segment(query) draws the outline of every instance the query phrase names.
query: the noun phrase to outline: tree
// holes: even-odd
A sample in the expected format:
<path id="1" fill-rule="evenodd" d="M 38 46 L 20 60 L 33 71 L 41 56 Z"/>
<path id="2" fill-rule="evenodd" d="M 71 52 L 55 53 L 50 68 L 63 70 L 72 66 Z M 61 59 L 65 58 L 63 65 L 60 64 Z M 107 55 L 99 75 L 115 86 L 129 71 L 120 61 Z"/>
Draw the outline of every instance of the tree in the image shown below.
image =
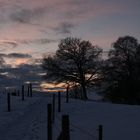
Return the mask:
<path id="1" fill-rule="evenodd" d="M 98 78 L 97 79 L 100 58 L 102 51 L 103 50 L 96 46 L 94 46 L 88 41 L 81 40 L 77 38 L 67 38 L 62 40 L 61 40 L 58 46 L 58 50 L 56 52 L 54 56 L 44 57 L 43 62 L 43 68 L 46 69 L 47 75 L 47 77 L 54 77 L 56 81 L 61 82 L 67 82 L 77 84 L 82 88 L 82 97 L 83 99 L 87 99 L 87 93 L 86 89 L 88 85 L 93 84 Z"/>
<path id="2" fill-rule="evenodd" d="M 107 86 L 107 96 L 112 100 L 116 102 L 120 101 L 123 102 L 132 103 L 136 102 L 139 97 L 140 88 L 140 76 L 139 72 L 140 64 L 140 46 L 136 38 L 129 36 L 124 36 L 126 37 L 121 37 L 113 44 L 112 48 L 109 52 L 109 57 L 106 61 L 105 63 L 105 67 L 103 69 L 104 76 L 104 80 L 106 80 Z"/>

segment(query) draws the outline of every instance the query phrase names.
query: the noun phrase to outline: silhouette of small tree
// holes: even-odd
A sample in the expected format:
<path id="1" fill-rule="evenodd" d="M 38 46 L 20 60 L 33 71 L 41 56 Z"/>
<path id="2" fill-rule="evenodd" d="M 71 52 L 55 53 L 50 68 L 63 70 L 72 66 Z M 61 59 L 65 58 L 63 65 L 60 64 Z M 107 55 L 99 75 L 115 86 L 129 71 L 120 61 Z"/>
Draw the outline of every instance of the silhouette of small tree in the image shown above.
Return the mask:
<path id="1" fill-rule="evenodd" d="M 82 97 L 83 99 L 87 99 L 87 94 L 86 87 L 91 84 L 95 84 L 93 83 L 99 78 L 98 74 L 100 58 L 102 51 L 103 50 L 96 46 L 94 46 L 88 41 L 81 40 L 77 38 L 67 38 L 62 40 L 61 40 L 58 46 L 59 47 L 54 56 L 52 56 L 44 57 L 42 67 L 46 70 L 47 74 L 46 76 L 49 77 L 53 77 L 59 82 L 72 82 L 78 84 L 82 89 Z"/>

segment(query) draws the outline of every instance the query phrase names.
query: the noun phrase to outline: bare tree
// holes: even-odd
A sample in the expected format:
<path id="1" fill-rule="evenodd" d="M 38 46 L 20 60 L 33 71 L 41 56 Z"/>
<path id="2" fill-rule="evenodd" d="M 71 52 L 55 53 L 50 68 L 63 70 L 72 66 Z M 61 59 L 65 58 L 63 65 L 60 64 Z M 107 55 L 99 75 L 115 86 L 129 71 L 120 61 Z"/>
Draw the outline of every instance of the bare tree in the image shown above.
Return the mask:
<path id="1" fill-rule="evenodd" d="M 83 99 L 87 99 L 87 93 L 86 89 L 88 85 L 93 84 L 99 78 L 98 73 L 99 67 L 100 57 L 102 53 L 102 49 L 96 46 L 94 46 L 88 41 L 81 40 L 77 38 L 67 38 L 62 40 L 61 40 L 58 46 L 59 47 L 54 56 L 44 57 L 43 62 L 43 68 L 46 69 L 47 75 L 49 77 L 54 77 L 56 81 L 61 82 L 72 82 L 79 85 L 82 89 L 82 97 Z"/>

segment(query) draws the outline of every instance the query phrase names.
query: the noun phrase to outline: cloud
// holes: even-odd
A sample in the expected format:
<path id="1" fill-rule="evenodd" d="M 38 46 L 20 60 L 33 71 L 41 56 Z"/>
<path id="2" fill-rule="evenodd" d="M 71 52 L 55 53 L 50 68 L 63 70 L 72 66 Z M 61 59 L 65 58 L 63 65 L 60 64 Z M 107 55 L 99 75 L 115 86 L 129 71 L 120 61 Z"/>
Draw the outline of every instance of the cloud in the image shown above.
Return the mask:
<path id="1" fill-rule="evenodd" d="M 43 38 L 41 39 L 37 39 L 33 41 L 36 43 L 45 44 L 56 43 L 58 41 L 56 40 Z"/>
<path id="2" fill-rule="evenodd" d="M 14 53 L 6 54 L 0 53 L 0 58 L 6 57 L 7 58 L 31 58 L 32 56 L 28 54 L 20 53 Z"/>
<path id="3" fill-rule="evenodd" d="M 2 52 L 8 50 L 9 48 L 10 47 L 15 48 L 19 46 L 21 45 L 19 44 L 46 44 L 55 43 L 59 41 L 57 40 L 45 38 L 38 38 L 36 39 L 23 39 L 19 40 L 21 39 L 16 39 L 12 41 L 13 40 L 9 41 L 6 40 L 5 42 L 5 40 L 3 41 L 4 40 L 0 41 L 0 45 L 1 49 L 0 51 Z"/>
<path id="4" fill-rule="evenodd" d="M 7 55 L 9 58 L 31 58 L 32 56 L 28 54 L 18 53 L 11 53 Z"/>
<path id="5" fill-rule="evenodd" d="M 53 28 L 54 31 L 56 31 L 56 33 L 65 34 L 70 34 L 72 29 L 76 26 L 75 25 L 71 23 L 66 22 L 62 22 L 64 23 L 61 23 L 56 27 Z"/>
<path id="6" fill-rule="evenodd" d="M 34 86 L 39 86 L 39 85 L 43 80 L 41 74 L 42 73 L 44 72 L 41 66 L 37 65 L 22 64 L 15 68 L 8 67 L 4 69 L 0 69 L 0 85 L 1 87 L 12 86 L 16 86 L 20 87 L 23 82 L 32 81 L 30 82 L 34 83 Z"/>
<path id="7" fill-rule="evenodd" d="M 16 22 L 26 24 L 32 24 L 32 20 L 36 20 L 41 17 L 43 16 L 46 11 L 46 8 L 44 7 L 36 7 L 38 8 L 28 9 L 20 9 L 15 12 L 13 12 L 10 16 L 11 19 Z"/>
<path id="8" fill-rule="evenodd" d="M 0 1 L 0 8 L 3 8 L 5 5 L 4 1 Z"/>
<path id="9" fill-rule="evenodd" d="M 13 48 L 17 47 L 18 45 L 18 43 L 14 41 L 0 41 L 0 45 L 3 46 L 9 46 Z"/>
<path id="10" fill-rule="evenodd" d="M 37 39 L 31 39 L 19 40 L 15 40 L 18 42 L 22 44 L 31 44 L 29 43 L 38 44 L 46 44 L 55 43 L 58 41 L 56 40 L 45 38 L 39 38 Z"/>
<path id="11" fill-rule="evenodd" d="M 0 58 L 8 56 L 6 54 L 2 53 L 0 53 Z"/>

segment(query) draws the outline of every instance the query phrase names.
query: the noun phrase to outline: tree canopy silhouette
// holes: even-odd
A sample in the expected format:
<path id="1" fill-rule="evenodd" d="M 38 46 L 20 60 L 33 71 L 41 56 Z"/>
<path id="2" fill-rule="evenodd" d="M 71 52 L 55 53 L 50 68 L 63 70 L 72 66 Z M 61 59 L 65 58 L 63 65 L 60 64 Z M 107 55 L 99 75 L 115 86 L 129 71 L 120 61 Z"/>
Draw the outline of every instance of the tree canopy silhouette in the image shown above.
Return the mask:
<path id="1" fill-rule="evenodd" d="M 104 75 L 104 79 L 108 86 L 107 91 L 108 94 L 107 95 L 110 99 L 116 102 L 120 101 L 128 103 L 136 103 L 140 98 L 140 72 L 139 74 L 140 66 L 140 46 L 138 43 L 137 39 L 131 36 L 126 36 L 124 37 L 120 37 L 113 45 L 111 50 L 110 50 L 108 55 L 109 57 L 105 62 L 105 66 L 103 70 L 104 72 L 103 77 Z"/>
<path id="2" fill-rule="evenodd" d="M 66 38 L 62 40 L 61 40 L 58 46 L 58 50 L 56 52 L 54 56 L 44 57 L 43 62 L 43 68 L 46 69 L 47 77 L 54 77 L 56 81 L 61 82 L 71 82 L 77 84 L 81 87 L 82 91 L 82 97 L 83 99 L 87 99 L 87 94 L 86 87 L 91 84 L 95 84 L 93 83 L 99 78 L 98 74 L 99 68 L 100 57 L 102 53 L 102 49 L 96 46 L 94 46 L 88 41 L 83 40 L 76 38 Z"/>

